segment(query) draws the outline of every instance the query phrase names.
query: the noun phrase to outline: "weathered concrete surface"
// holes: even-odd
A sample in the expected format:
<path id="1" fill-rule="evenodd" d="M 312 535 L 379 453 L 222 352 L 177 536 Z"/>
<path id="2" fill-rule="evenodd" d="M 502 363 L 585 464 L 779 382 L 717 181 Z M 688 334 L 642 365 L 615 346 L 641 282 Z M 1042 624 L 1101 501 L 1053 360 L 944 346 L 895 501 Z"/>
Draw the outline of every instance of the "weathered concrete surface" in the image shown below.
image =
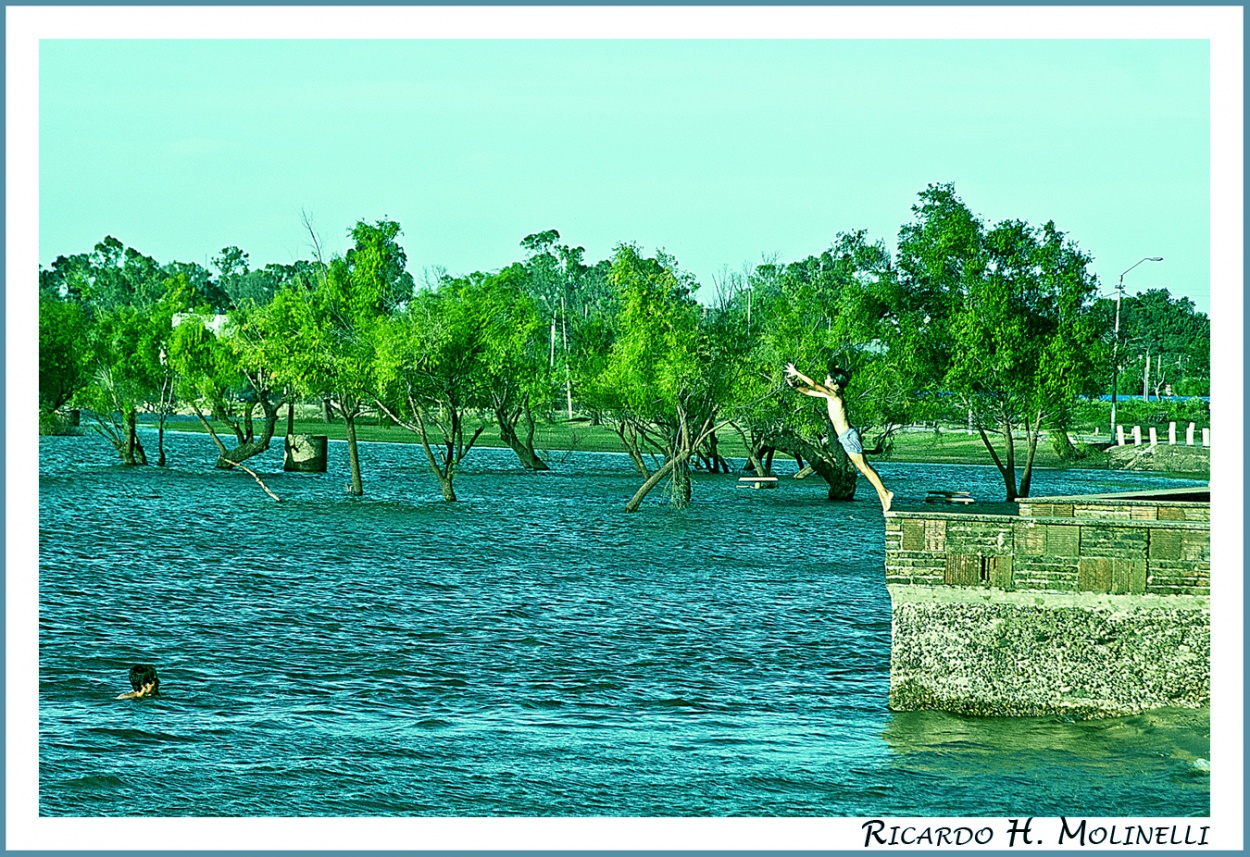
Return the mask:
<path id="1" fill-rule="evenodd" d="M 1202 707 L 1210 702 L 1210 611 L 1207 597 L 1018 592 L 943 586 L 889 585 L 893 606 L 890 707 L 897 710 L 936 709 L 977 716 L 1029 716 L 1059 713 L 1083 717 L 1128 715 L 1163 706 Z"/>
<path id="2" fill-rule="evenodd" d="M 286 436 L 284 451 L 284 472 L 308 472 L 323 473 L 327 471 L 328 457 L 328 436 L 295 434 Z"/>

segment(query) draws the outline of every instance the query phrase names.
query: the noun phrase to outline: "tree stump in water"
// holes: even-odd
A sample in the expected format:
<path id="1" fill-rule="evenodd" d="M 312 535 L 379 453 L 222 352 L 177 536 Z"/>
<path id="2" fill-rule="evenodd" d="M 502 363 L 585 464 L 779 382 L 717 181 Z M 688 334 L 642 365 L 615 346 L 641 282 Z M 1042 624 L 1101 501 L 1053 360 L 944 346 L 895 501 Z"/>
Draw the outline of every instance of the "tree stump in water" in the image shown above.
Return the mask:
<path id="1" fill-rule="evenodd" d="M 284 448 L 284 472 L 300 472 L 323 473 L 327 471 L 328 453 L 328 436 L 290 434 L 286 436 Z"/>

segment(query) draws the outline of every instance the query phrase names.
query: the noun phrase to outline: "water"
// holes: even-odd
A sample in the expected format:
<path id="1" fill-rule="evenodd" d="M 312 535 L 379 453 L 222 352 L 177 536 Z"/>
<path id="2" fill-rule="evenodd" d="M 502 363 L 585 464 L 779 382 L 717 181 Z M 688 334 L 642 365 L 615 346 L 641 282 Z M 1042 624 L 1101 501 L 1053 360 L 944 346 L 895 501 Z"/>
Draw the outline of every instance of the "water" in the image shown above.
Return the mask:
<path id="1" fill-rule="evenodd" d="M 868 486 L 854 503 L 828 504 L 818 480 L 786 481 L 775 491 L 738 491 L 734 476 L 696 476 L 692 506 L 672 511 L 658 490 L 634 516 L 621 510 L 638 483 L 625 456 L 556 453 L 553 473 L 525 474 L 508 450 L 474 450 L 457 482 L 458 504 L 444 503 L 418 445 L 364 444 L 365 498 L 348 498 L 345 448 L 332 442 L 329 475 L 282 475 L 280 447 L 250 462 L 283 501 L 274 504 L 245 473 L 213 471 L 214 446 L 201 435 L 168 435 L 171 467 L 122 468 L 101 438 L 91 436 L 40 440 L 39 803 L 47 816 L 909 816 L 1206 815 L 1210 777 L 1195 760 L 1210 758 L 1208 712 L 1175 710 L 1104 721 L 962 718 L 938 712 L 890 713 L 887 704 L 891 609 L 883 578 L 882 521 Z M 879 470 L 904 503 L 940 484 L 996 501 L 1002 492 L 993 467 L 884 464 Z M 1037 474 L 1034 495 L 1189 485 L 1140 474 L 1072 471 Z M 155 700 L 115 701 L 134 662 L 157 664 L 164 694 Z"/>

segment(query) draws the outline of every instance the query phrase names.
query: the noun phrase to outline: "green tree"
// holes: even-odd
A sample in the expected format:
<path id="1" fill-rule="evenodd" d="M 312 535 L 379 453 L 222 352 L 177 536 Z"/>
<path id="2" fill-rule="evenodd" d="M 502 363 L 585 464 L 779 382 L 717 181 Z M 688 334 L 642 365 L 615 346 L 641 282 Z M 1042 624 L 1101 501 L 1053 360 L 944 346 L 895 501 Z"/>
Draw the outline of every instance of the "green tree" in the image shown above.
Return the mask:
<path id="1" fill-rule="evenodd" d="M 363 495 L 363 484 L 356 423 L 376 397 L 376 345 L 389 315 L 413 294 L 413 281 L 406 269 L 406 253 L 398 243 L 400 224 L 383 220 L 371 225 L 361 220 L 348 232 L 354 243 L 344 257 L 332 259 L 327 265 L 319 261 L 311 270 L 311 283 L 298 275 L 274 297 L 264 310 L 263 324 L 267 333 L 255 350 L 258 363 L 271 368 L 274 385 L 285 385 L 296 395 L 323 399 L 344 418 L 351 479 L 348 489 L 353 496 Z"/>
<path id="2" fill-rule="evenodd" d="M 499 429 L 501 440 L 511 448 L 525 468 L 531 470 L 547 470 L 548 466 L 534 449 L 535 424 L 533 403 L 550 401 L 558 383 L 543 347 L 543 321 L 534 300 L 525 292 L 527 277 L 522 266 L 513 265 L 472 288 L 462 299 L 479 301 L 483 306 L 485 348 L 482 357 L 486 376 L 485 393 Z M 568 383 L 568 363 L 566 354 L 564 380 Z"/>
<path id="3" fill-rule="evenodd" d="M 97 315 L 91 338 L 93 383 L 84 393 L 84 403 L 90 408 L 95 428 L 114 446 L 125 465 L 143 465 L 148 463 L 146 452 L 137 435 L 137 413 L 146 404 L 165 401 L 172 380 L 164 359 L 164 344 L 168 341 L 172 327 L 172 308 L 167 304 L 145 309 L 124 305 L 111 308 Z"/>
<path id="4" fill-rule="evenodd" d="M 920 387 L 938 404 L 946 393 L 973 425 L 1003 478 L 1008 501 L 1029 495 L 1038 440 L 1045 424 L 1060 425 L 1075 395 L 1097 390 L 1096 369 L 1102 364 L 1101 331 L 1089 308 L 1097 283 L 1088 271 L 1089 258 L 1050 222 L 1039 229 L 1017 220 L 1006 220 L 987 230 L 948 185 L 930 186 L 913 209 L 917 221 L 900 231 L 901 298 L 906 330 L 897 337 L 901 352 L 925 370 L 928 382 Z"/>
<path id="5" fill-rule="evenodd" d="M 603 411 L 611 413 L 630 456 L 647 477 L 626 506 L 626 511 L 636 511 L 647 494 L 666 477 L 671 479 L 673 505 L 681 507 L 691 500 L 690 459 L 717 428 L 721 405 L 732 379 L 732 368 L 717 359 L 714 340 L 701 325 L 702 310 L 693 298 L 693 280 L 678 269 L 674 260 L 663 253 L 646 259 L 635 245 L 622 244 L 616 248 L 609 278 L 618 295 L 621 308 L 614 337 L 601 374 L 592 382 L 589 393 Z M 662 457 L 662 463 L 652 470 L 645 465 L 644 451 Z"/>
<path id="6" fill-rule="evenodd" d="M 219 449 L 218 468 L 227 469 L 267 450 L 275 432 L 281 406 L 284 401 L 283 390 L 275 388 L 274 372 L 266 362 L 268 352 L 282 350 L 282 341 L 265 342 L 265 337 L 285 335 L 269 329 L 270 316 L 263 309 L 250 304 L 232 311 L 227 319 L 202 306 L 197 312 L 182 314 L 172 332 L 168 358 L 179 379 L 178 395 L 193 411 Z M 227 447 L 213 421 L 224 423 L 234 437 L 234 448 Z M 255 417 L 259 407 L 261 418 L 258 426 Z"/>
<path id="7" fill-rule="evenodd" d="M 113 236 L 106 236 L 87 257 L 84 274 L 79 286 L 83 301 L 95 311 L 105 312 L 124 306 L 145 308 L 153 305 L 163 298 L 165 275 L 157 261 L 123 244 Z"/>
<path id="8" fill-rule="evenodd" d="M 826 482 L 829 501 L 853 499 L 858 473 L 837 442 L 824 402 L 790 394 L 782 381 L 782 367 L 790 361 L 821 379 L 832 363 L 854 373 L 845 395 L 849 412 L 873 453 L 887 449 L 894 431 L 914 406 L 911 382 L 897 368 L 890 345 L 896 321 L 890 301 L 897 281 L 888 252 L 881 242 L 870 242 L 864 232 L 840 233 L 827 251 L 787 265 L 767 263 L 750 272 L 732 305 L 741 329 L 747 327 L 744 302 L 752 308 L 747 360 L 751 368 L 744 376 L 754 390 L 735 417 L 735 426 L 753 454 L 751 465 L 758 472 L 769 472 L 772 450 L 784 451 L 804 463 Z"/>
<path id="9" fill-rule="evenodd" d="M 88 333 L 85 317 L 81 305 L 75 301 L 64 299 L 49 289 L 40 288 L 39 305 L 39 398 L 41 427 L 52 422 L 56 412 L 71 403 L 77 393 L 90 381 Z"/>
<path id="10" fill-rule="evenodd" d="M 164 464 L 164 420 L 173 408 L 173 373 L 165 358 L 173 317 L 194 287 L 185 273 L 172 275 L 154 260 L 110 236 L 98 243 L 91 253 L 57 260 L 46 274 L 41 271 L 41 285 L 80 301 L 88 327 L 90 384 L 81 396 L 96 429 L 112 444 L 127 465 L 147 464 L 147 455 L 135 432 L 139 410 L 155 410 L 160 420 L 159 463 Z"/>
<path id="11" fill-rule="evenodd" d="M 473 410 L 493 405 L 490 395 L 492 356 L 498 346 L 492 335 L 511 313 L 507 292 L 491 279 L 474 277 L 445 281 L 438 290 L 421 290 L 402 312 L 392 319 L 379 337 L 377 403 L 397 424 L 419 435 L 427 461 L 447 502 L 457 501 L 454 484 L 458 469 L 485 427 L 483 423 L 471 426 Z"/>
<path id="12" fill-rule="evenodd" d="M 589 309 L 581 310 L 583 286 L 588 285 L 592 290 L 603 278 L 594 276 L 595 272 L 584 264 L 584 248 L 559 244 L 559 231 L 552 229 L 526 236 L 520 244 L 529 254 L 524 262 L 528 291 L 550 324 L 548 367 L 551 374 L 562 380 L 565 394 L 563 403 L 569 419 L 573 418 L 573 381 L 572 352 L 575 347 L 577 320 L 588 317 Z"/>

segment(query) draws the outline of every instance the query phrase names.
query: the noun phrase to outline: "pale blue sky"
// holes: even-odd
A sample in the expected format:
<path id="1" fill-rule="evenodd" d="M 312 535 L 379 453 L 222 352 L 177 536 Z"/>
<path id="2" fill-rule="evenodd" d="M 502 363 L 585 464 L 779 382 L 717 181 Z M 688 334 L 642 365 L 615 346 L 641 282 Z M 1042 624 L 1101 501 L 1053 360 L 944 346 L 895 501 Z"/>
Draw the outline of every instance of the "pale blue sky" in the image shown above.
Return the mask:
<path id="1" fill-rule="evenodd" d="M 1210 307 L 1210 57 L 1207 41 L 1149 40 L 309 41 L 44 40 L 40 52 L 40 261 L 87 250 L 108 233 L 161 261 L 209 261 L 224 245 L 239 245 L 257 266 L 311 255 L 299 214 L 306 210 L 332 253 L 347 249 L 346 231 L 358 220 L 397 219 L 414 276 L 436 264 L 454 273 L 496 269 L 522 257 L 520 239 L 551 227 L 597 261 L 623 240 L 668 250 L 710 293 L 713 277 L 776 254 L 784 262 L 821 252 L 839 232 L 863 228 L 892 248 L 918 194 L 930 182 L 952 182 L 967 204 L 986 219 L 1053 220 L 1091 255 L 1106 294 L 1122 271 L 1149 254 L 1166 260 L 1137 267 L 1125 280 L 1130 292 L 1161 286 Z"/>

